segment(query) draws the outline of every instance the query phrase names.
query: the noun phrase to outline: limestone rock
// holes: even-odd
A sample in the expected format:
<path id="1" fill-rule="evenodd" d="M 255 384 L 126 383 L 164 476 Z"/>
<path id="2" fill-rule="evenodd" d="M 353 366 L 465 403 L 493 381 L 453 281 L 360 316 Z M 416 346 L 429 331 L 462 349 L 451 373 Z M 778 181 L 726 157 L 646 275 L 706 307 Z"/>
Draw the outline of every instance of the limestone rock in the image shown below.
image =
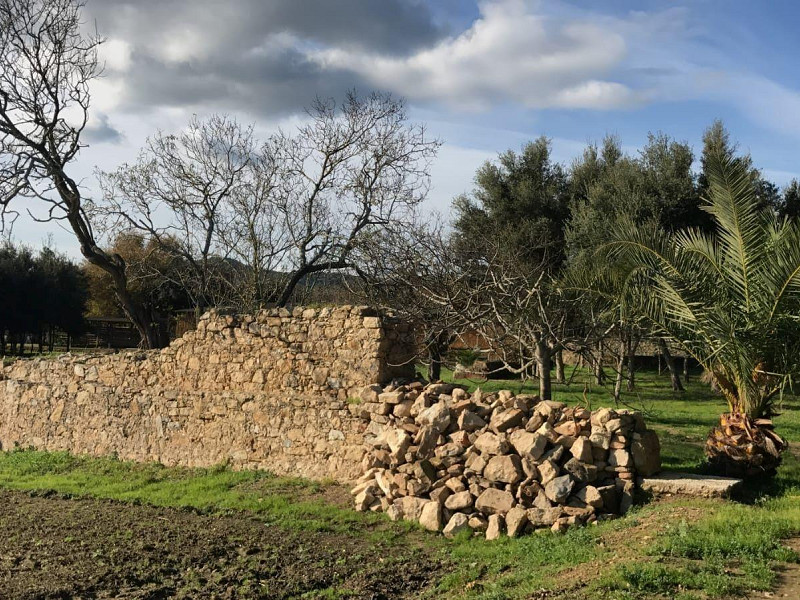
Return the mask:
<path id="1" fill-rule="evenodd" d="M 583 463 L 573 457 L 563 465 L 563 470 L 572 475 L 575 480 L 579 483 L 587 483 L 595 480 L 597 476 L 597 468 L 592 464 Z"/>
<path id="2" fill-rule="evenodd" d="M 641 489 L 656 494 L 674 494 L 701 497 L 716 497 L 723 498 L 730 497 L 742 484 L 744 480 L 725 477 L 673 472 L 662 472 L 657 475 L 641 479 Z"/>
<path id="3" fill-rule="evenodd" d="M 660 443 L 657 434 L 652 431 L 646 431 L 634 440 L 631 446 L 631 453 L 633 458 L 634 466 L 638 474 L 643 477 L 648 477 L 655 474 L 661 470 Z"/>
<path id="4" fill-rule="evenodd" d="M 633 467 L 633 459 L 630 453 L 623 449 L 615 449 L 610 452 L 609 455 L 608 465 L 612 467 Z"/>
<path id="5" fill-rule="evenodd" d="M 411 496 L 407 496 L 396 499 L 393 505 L 397 505 L 403 517 L 403 519 L 411 521 L 418 521 L 422 510 L 429 501 L 424 499 Z"/>
<path id="6" fill-rule="evenodd" d="M 459 429 L 468 432 L 474 431 L 482 428 L 486 426 L 486 422 L 479 416 L 471 411 L 465 410 L 459 415 L 457 423 Z"/>
<path id="7" fill-rule="evenodd" d="M 550 507 L 546 508 L 532 508 L 527 510 L 527 517 L 530 524 L 535 528 L 552 526 L 561 515 L 561 509 L 557 507 Z"/>
<path id="8" fill-rule="evenodd" d="M 499 455 L 508 452 L 509 447 L 507 442 L 502 438 L 490 432 L 486 432 L 482 434 L 475 440 L 474 445 L 477 449 L 483 453 L 490 455 Z"/>
<path id="9" fill-rule="evenodd" d="M 452 538 L 456 536 L 460 531 L 471 530 L 469 526 L 469 517 L 463 513 L 454 513 L 444 528 L 443 533 L 445 537 Z"/>
<path id="10" fill-rule="evenodd" d="M 399 505 L 395 504 L 391 504 L 386 510 L 386 514 L 391 521 L 397 521 L 401 520 L 403 516 Z"/>
<path id="11" fill-rule="evenodd" d="M 511 493 L 493 488 L 488 488 L 478 497 L 475 503 L 476 509 L 488 515 L 493 514 L 506 514 L 515 504 L 515 499 Z"/>
<path id="12" fill-rule="evenodd" d="M 545 484 L 558 476 L 560 469 L 554 461 L 550 460 L 546 460 L 537 466 L 540 476 L 540 480 L 542 484 Z"/>
<path id="13" fill-rule="evenodd" d="M 417 421 L 420 425 L 427 426 L 440 433 L 445 431 L 450 423 L 451 418 L 449 409 L 442 403 L 435 403 L 421 412 L 417 417 Z"/>
<path id="14" fill-rule="evenodd" d="M 518 409 L 512 408 L 504 411 L 494 413 L 490 421 L 490 428 L 496 432 L 501 433 L 506 431 L 513 427 L 519 426 L 522 422 L 524 418 L 524 413 Z"/>
<path id="15" fill-rule="evenodd" d="M 430 501 L 423 505 L 421 512 L 420 510 L 419 522 L 426 530 L 438 532 L 442 529 L 442 507 L 438 502 Z"/>
<path id="16" fill-rule="evenodd" d="M 534 459 L 539 459 L 542 455 L 545 449 L 548 440 L 545 436 L 523 430 L 517 430 L 509 435 L 509 441 L 519 455 L 523 457 L 530 456 Z"/>
<path id="17" fill-rule="evenodd" d="M 505 519 L 508 537 L 518 537 L 523 531 L 528 522 L 528 518 L 526 510 L 518 506 L 508 511 L 505 517 Z"/>
<path id="18" fill-rule="evenodd" d="M 504 522 L 502 514 L 493 514 L 488 517 L 488 524 L 485 535 L 487 540 L 496 540 L 501 536 Z"/>
<path id="19" fill-rule="evenodd" d="M 585 463 L 593 463 L 592 444 L 586 437 L 579 437 L 572 445 L 570 451 L 573 456 L 579 461 Z"/>
<path id="20" fill-rule="evenodd" d="M 602 496 L 596 487 L 589 485 L 577 491 L 575 495 L 579 500 L 588 505 L 598 509 L 603 508 L 603 498 Z"/>
<path id="21" fill-rule="evenodd" d="M 470 492 L 465 490 L 454 494 L 450 496 L 445 500 L 444 504 L 447 509 L 454 511 L 464 511 L 472 506 L 474 500 Z"/>
<path id="22" fill-rule="evenodd" d="M 520 458 L 515 455 L 500 455 L 498 456 L 493 456 L 488 462 L 483 472 L 483 476 L 491 482 L 516 483 L 523 479 L 523 473 Z"/>
<path id="23" fill-rule="evenodd" d="M 488 522 L 486 518 L 482 514 L 478 513 L 473 513 L 469 518 L 468 525 L 472 530 L 477 531 L 484 532 L 488 526 Z"/>
<path id="24" fill-rule="evenodd" d="M 393 456 L 403 456 L 413 441 L 410 435 L 404 431 L 399 429 L 391 429 L 384 434 L 384 439 L 389 448 Z"/>
<path id="25" fill-rule="evenodd" d="M 355 498 L 355 510 L 363 512 L 366 511 L 375 499 L 372 493 L 367 490 L 362 490 Z"/>
<path id="26" fill-rule="evenodd" d="M 565 502 L 569 496 L 574 486 L 574 481 L 570 475 L 562 475 L 564 476 L 557 477 L 548 482 L 544 487 L 545 494 L 550 501 L 560 504 Z"/>

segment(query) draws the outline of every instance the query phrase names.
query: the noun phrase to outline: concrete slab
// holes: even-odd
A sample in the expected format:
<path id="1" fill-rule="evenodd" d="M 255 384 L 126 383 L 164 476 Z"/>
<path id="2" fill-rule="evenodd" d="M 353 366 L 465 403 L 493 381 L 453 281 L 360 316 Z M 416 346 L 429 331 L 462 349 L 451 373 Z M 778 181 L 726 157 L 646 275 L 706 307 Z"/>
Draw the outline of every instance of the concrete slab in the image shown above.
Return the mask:
<path id="1" fill-rule="evenodd" d="M 743 483 L 741 479 L 730 478 L 717 476 L 675 472 L 662 472 L 652 476 L 639 479 L 639 485 L 643 490 L 656 494 L 663 494 L 667 493 L 701 497 L 728 497 Z"/>

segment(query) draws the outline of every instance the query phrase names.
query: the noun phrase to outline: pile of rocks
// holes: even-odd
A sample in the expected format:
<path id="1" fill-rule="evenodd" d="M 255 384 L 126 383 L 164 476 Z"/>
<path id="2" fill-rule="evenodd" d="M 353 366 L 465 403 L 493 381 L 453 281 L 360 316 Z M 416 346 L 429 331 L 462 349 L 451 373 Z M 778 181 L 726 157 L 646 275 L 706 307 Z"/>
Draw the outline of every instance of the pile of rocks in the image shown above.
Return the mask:
<path id="1" fill-rule="evenodd" d="M 419 382 L 397 386 L 371 386 L 363 390 L 358 408 L 369 421 L 370 449 L 364 460 L 364 473 L 352 490 L 357 511 L 385 511 L 391 519 L 415 520 L 428 529 L 452 536 L 463 530 L 485 533 L 487 540 L 499 537 L 503 531 L 513 538 L 528 530 L 548 527 L 556 531 L 625 513 L 631 507 L 636 476 L 648 476 L 660 470 L 660 450 L 657 435 L 646 427 L 641 414 L 635 411 L 569 407 L 560 402 L 542 401 L 535 395 L 515 395 L 509 390 L 487 395 L 477 390 L 471 395 L 456 385 L 437 383 L 426 386 Z"/>

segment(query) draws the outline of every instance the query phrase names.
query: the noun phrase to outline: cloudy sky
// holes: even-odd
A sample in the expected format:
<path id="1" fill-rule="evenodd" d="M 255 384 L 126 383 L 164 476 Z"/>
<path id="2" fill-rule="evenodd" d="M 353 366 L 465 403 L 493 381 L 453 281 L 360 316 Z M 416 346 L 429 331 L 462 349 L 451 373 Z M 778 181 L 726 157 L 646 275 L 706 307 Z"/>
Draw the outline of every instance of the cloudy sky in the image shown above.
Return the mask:
<path id="1" fill-rule="evenodd" d="M 77 168 L 91 194 L 94 168 L 109 169 L 134 157 L 149 133 L 182 129 L 192 114 L 231 113 L 266 135 L 277 127 L 292 128 L 314 96 L 341 97 L 347 89 L 388 91 L 407 98 L 413 120 L 426 122 L 431 133 L 445 142 L 434 166 L 430 206 L 446 212 L 453 196 L 470 189 L 476 166 L 500 152 L 543 134 L 551 138 L 556 159 L 569 163 L 587 143 L 615 133 L 632 152 L 641 145 L 649 131 L 663 131 L 698 148 L 703 129 L 715 118 L 722 118 L 736 139 L 774 181 L 782 186 L 800 172 L 800 85 L 796 65 L 800 47 L 796 24 L 800 11 L 793 1 L 693 0 L 681 5 L 671 1 L 445 0 L 88 0 L 86 20 L 108 39 L 102 51 L 107 71 L 94 87 L 92 123 Z M 58 246 L 74 254 L 77 250 L 69 233 L 21 219 L 14 232 L 17 240 L 37 245 L 50 233 Z"/>

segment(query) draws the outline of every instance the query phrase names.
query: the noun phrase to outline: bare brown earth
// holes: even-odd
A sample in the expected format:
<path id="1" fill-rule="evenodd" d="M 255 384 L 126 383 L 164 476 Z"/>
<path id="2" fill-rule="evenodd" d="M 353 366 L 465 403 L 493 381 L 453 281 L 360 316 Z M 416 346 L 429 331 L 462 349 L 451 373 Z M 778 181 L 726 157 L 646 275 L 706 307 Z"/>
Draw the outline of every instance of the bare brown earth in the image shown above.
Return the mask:
<path id="1" fill-rule="evenodd" d="M 0 490 L 0 598 L 13 600 L 116 598 L 155 600 L 165 598 L 231 599 L 246 598 L 290 598 L 335 590 L 348 598 L 380 599 L 416 597 L 437 578 L 441 563 L 420 549 L 410 548 L 399 554 L 356 536 L 290 530 L 271 525 L 247 515 L 204 515 L 196 512 L 83 498 L 70 499 L 52 495 L 39 496 Z"/>

